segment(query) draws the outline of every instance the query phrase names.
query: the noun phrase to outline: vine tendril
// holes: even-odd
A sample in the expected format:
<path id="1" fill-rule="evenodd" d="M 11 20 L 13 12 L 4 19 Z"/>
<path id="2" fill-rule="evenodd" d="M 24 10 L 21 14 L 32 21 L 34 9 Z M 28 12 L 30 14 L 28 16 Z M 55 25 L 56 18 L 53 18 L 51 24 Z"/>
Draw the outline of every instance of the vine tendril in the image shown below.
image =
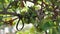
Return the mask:
<path id="1" fill-rule="evenodd" d="M 20 31 L 24 28 L 24 24 L 22 19 L 22 15 L 21 17 L 19 13 L 18 15 L 17 15 L 19 19 L 16 25 L 16 29 L 19 31 Z M 21 19 L 22 21 L 22 28 L 19 30 L 18 28 L 19 22 Z"/>

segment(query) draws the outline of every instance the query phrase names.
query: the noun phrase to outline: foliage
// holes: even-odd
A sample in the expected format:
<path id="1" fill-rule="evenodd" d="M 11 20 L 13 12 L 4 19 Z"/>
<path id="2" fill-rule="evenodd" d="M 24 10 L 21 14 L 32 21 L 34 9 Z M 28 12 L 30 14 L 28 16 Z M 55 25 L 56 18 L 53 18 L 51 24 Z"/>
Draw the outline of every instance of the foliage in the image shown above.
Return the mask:
<path id="1" fill-rule="evenodd" d="M 33 0 L 33 1 L 32 0 L 25 0 L 23 1 L 23 0 L 0 0 L 0 20 L 2 20 L 0 21 L 0 24 L 2 24 L 1 21 L 4 22 L 5 19 L 4 18 L 6 18 L 7 19 L 8 16 L 9 18 L 13 16 L 13 17 L 15 17 L 17 13 L 18 14 L 19 13 L 20 15 L 22 15 L 22 18 L 21 19 L 24 23 L 27 23 L 27 24 L 32 23 L 34 26 L 37 32 L 43 32 L 44 31 L 46 34 L 59 34 L 60 31 L 59 27 L 60 28 L 60 0 Z M 34 30 L 33 31 L 31 29 L 30 32 L 32 34 L 34 33 L 35 34 Z M 29 3 L 30 5 L 27 5 L 27 1 L 29 2 L 31 2 Z M 27 34 L 29 34 L 29 32 L 23 32 Z M 49 30 L 49 32 L 46 31 Z M 22 34 L 22 33 L 19 33 L 19 34 Z M 31 3 L 31 4 L 30 3 Z M 1 26 L 1 25 L 0 26 Z M 32 28 L 33 29 L 33 28 Z M 46 32 L 47 32 L 47 33 Z"/>

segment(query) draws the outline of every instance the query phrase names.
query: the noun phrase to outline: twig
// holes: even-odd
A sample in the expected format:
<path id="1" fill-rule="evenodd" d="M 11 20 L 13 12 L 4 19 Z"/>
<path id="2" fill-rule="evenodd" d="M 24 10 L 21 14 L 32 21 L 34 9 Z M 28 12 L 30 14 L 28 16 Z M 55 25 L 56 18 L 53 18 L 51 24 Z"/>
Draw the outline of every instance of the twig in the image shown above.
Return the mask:
<path id="1" fill-rule="evenodd" d="M 17 13 L 8 12 L 4 11 L 1 11 L 0 14 L 4 14 L 3 15 L 7 14 L 17 16 Z"/>
<path id="2" fill-rule="evenodd" d="M 14 3 L 18 2 L 20 0 L 14 0 L 12 3 L 11 1 L 9 5 L 8 5 L 6 9 L 10 9 L 8 8 Z"/>

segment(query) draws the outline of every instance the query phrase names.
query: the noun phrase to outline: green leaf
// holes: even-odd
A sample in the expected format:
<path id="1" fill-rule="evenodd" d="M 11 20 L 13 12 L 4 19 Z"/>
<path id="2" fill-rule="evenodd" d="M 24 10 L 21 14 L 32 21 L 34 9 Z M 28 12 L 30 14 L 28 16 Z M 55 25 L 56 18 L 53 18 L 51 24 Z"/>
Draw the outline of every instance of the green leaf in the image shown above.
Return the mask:
<path id="1" fill-rule="evenodd" d="M 3 9 L 3 5 L 1 3 L 0 6 L 0 10 Z"/>
<path id="2" fill-rule="evenodd" d="M 2 20 L 3 16 L 0 16 L 0 20 Z"/>

